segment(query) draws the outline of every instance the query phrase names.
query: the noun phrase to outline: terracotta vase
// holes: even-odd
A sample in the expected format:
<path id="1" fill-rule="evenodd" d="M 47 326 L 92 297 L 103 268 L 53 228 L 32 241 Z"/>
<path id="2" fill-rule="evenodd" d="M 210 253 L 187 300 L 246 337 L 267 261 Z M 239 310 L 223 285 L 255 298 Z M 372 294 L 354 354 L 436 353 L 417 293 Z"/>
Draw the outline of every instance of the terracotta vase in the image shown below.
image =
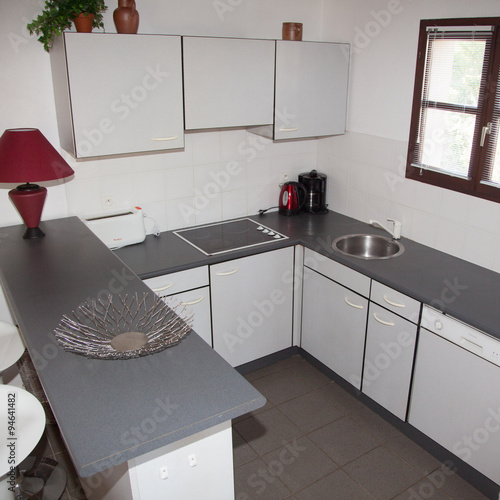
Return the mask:
<path id="1" fill-rule="evenodd" d="M 137 34 L 139 23 L 139 14 L 136 8 L 135 0 L 118 0 L 118 8 L 113 11 L 113 19 L 118 33 L 131 34 Z"/>
<path id="2" fill-rule="evenodd" d="M 77 32 L 91 33 L 92 29 L 92 25 L 94 18 L 94 14 L 89 14 L 85 15 L 83 12 L 73 19 Z"/>

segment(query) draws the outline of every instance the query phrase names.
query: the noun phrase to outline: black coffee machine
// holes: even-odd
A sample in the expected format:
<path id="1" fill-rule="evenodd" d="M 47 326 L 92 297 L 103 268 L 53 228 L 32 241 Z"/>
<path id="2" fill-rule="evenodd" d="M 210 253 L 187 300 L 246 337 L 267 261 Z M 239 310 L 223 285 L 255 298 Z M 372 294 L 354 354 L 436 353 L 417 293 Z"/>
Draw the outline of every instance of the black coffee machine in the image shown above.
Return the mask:
<path id="1" fill-rule="evenodd" d="M 327 206 L 325 202 L 326 190 L 326 175 L 319 173 L 315 170 L 299 174 L 298 178 L 299 182 L 305 187 L 307 193 L 306 200 L 302 208 L 303 211 L 315 213 L 322 213 L 327 212 Z"/>

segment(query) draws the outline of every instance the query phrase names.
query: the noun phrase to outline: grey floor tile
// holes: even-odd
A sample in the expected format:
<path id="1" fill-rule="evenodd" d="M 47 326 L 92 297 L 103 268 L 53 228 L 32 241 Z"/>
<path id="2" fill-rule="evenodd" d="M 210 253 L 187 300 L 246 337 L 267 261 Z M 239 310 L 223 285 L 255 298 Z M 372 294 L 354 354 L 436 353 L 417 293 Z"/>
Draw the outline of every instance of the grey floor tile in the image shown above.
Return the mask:
<path id="1" fill-rule="evenodd" d="M 357 423 L 368 431 L 380 444 L 390 440 L 397 435 L 399 431 L 393 426 L 366 406 L 364 406 L 348 415 Z"/>
<path id="2" fill-rule="evenodd" d="M 307 433 L 317 429 L 327 424 L 344 416 L 344 414 L 338 409 L 318 391 L 314 391 L 305 394 L 282 404 L 278 408 L 294 423 L 302 430 Z"/>
<path id="3" fill-rule="evenodd" d="M 309 434 L 308 437 L 322 449 L 337 463 L 342 466 L 356 459 L 362 455 L 373 449 L 378 445 L 374 438 L 352 420 L 348 417 L 343 417 Z"/>
<path id="4" fill-rule="evenodd" d="M 420 472 L 425 475 L 435 470 L 441 466 L 441 463 L 429 453 L 422 448 L 413 441 L 400 432 L 399 432 L 384 444 L 387 447 L 410 465 L 415 468 Z"/>
<path id="5" fill-rule="evenodd" d="M 450 497 L 442 492 L 426 479 L 423 479 L 417 483 L 413 485 L 402 493 L 396 496 L 393 500 L 419 500 L 423 499 L 436 500 L 452 500 Z"/>
<path id="6" fill-rule="evenodd" d="M 314 483 L 314 484 L 295 494 L 296 500 L 371 500 L 375 498 L 351 478 L 342 470 L 338 470 Z"/>
<path id="7" fill-rule="evenodd" d="M 248 381 L 252 382 L 267 375 L 280 371 L 285 368 L 278 363 L 273 364 L 258 370 L 249 373 L 244 375 L 244 376 Z"/>
<path id="8" fill-rule="evenodd" d="M 250 418 L 246 419 L 235 424 L 235 429 L 241 436 L 259 455 L 263 455 L 280 447 L 285 443 L 289 443 L 303 435 L 302 431 L 297 427 L 282 413 L 278 409 L 274 408 Z"/>
<path id="9" fill-rule="evenodd" d="M 249 500 L 258 499 L 275 500 L 288 499 L 291 494 L 290 490 L 286 487 L 280 479 L 268 468 L 267 464 L 260 459 L 256 459 L 235 469 L 234 479 L 235 481 L 235 500 Z"/>
<path id="10" fill-rule="evenodd" d="M 332 382 L 322 387 L 318 390 L 322 395 L 331 401 L 338 409 L 344 413 L 350 413 L 364 407 L 363 403 L 361 402 L 350 394 L 339 385 L 334 382 Z"/>
<path id="11" fill-rule="evenodd" d="M 267 400 L 265 405 L 253 411 L 240 416 L 235 419 L 233 419 L 233 423 L 238 422 L 247 418 L 251 417 L 268 410 L 274 407 L 276 405 L 274 405 L 268 400 Z"/>
<path id="12" fill-rule="evenodd" d="M 325 453 L 306 437 L 296 440 L 262 457 L 274 474 L 281 479 L 286 486 L 293 492 L 300 490 L 324 476 L 332 472 L 338 468 L 337 464 L 332 461 Z"/>
<path id="13" fill-rule="evenodd" d="M 419 481 L 423 476 L 385 447 L 380 446 L 374 449 L 343 467 L 343 470 L 368 491 L 376 498 L 382 500 L 390 499 L 404 491 L 412 485 Z"/>
<path id="14" fill-rule="evenodd" d="M 317 369 L 307 361 L 299 356 L 297 356 L 289 359 L 294 359 L 294 361 L 285 366 L 304 381 L 310 389 L 315 389 L 329 384 L 331 381 L 328 377 Z"/>
<path id="15" fill-rule="evenodd" d="M 311 389 L 304 380 L 288 369 L 285 369 L 280 371 L 255 380 L 252 385 L 268 399 L 273 404 L 277 405 L 306 393 Z"/>
<path id="16" fill-rule="evenodd" d="M 235 468 L 246 463 L 250 462 L 258 457 L 256 453 L 250 446 L 241 436 L 234 428 L 233 431 L 233 463 Z"/>

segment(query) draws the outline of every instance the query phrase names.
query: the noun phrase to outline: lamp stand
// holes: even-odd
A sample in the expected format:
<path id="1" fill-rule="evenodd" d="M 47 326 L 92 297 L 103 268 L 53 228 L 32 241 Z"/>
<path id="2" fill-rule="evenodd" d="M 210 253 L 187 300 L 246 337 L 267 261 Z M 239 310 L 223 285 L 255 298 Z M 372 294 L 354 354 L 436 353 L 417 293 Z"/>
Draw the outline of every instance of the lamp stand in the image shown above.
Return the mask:
<path id="1" fill-rule="evenodd" d="M 9 197 L 21 216 L 27 227 L 27 228 L 22 238 L 29 239 L 33 239 L 42 237 L 46 234 L 38 227 L 47 193 L 47 188 L 34 184 L 27 183 L 18 186 L 9 192 Z"/>

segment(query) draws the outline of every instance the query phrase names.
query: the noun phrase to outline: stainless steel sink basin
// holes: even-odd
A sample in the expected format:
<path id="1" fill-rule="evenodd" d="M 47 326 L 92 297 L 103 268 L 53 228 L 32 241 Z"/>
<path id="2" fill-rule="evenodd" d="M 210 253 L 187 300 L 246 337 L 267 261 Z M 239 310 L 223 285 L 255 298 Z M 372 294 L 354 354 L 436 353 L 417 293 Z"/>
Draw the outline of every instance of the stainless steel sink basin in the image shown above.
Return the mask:
<path id="1" fill-rule="evenodd" d="M 363 259 L 389 259 L 401 255 L 404 251 L 404 247 L 400 242 L 389 237 L 379 235 L 365 234 L 351 234 L 336 238 L 332 244 L 333 249 L 345 255 Z"/>

